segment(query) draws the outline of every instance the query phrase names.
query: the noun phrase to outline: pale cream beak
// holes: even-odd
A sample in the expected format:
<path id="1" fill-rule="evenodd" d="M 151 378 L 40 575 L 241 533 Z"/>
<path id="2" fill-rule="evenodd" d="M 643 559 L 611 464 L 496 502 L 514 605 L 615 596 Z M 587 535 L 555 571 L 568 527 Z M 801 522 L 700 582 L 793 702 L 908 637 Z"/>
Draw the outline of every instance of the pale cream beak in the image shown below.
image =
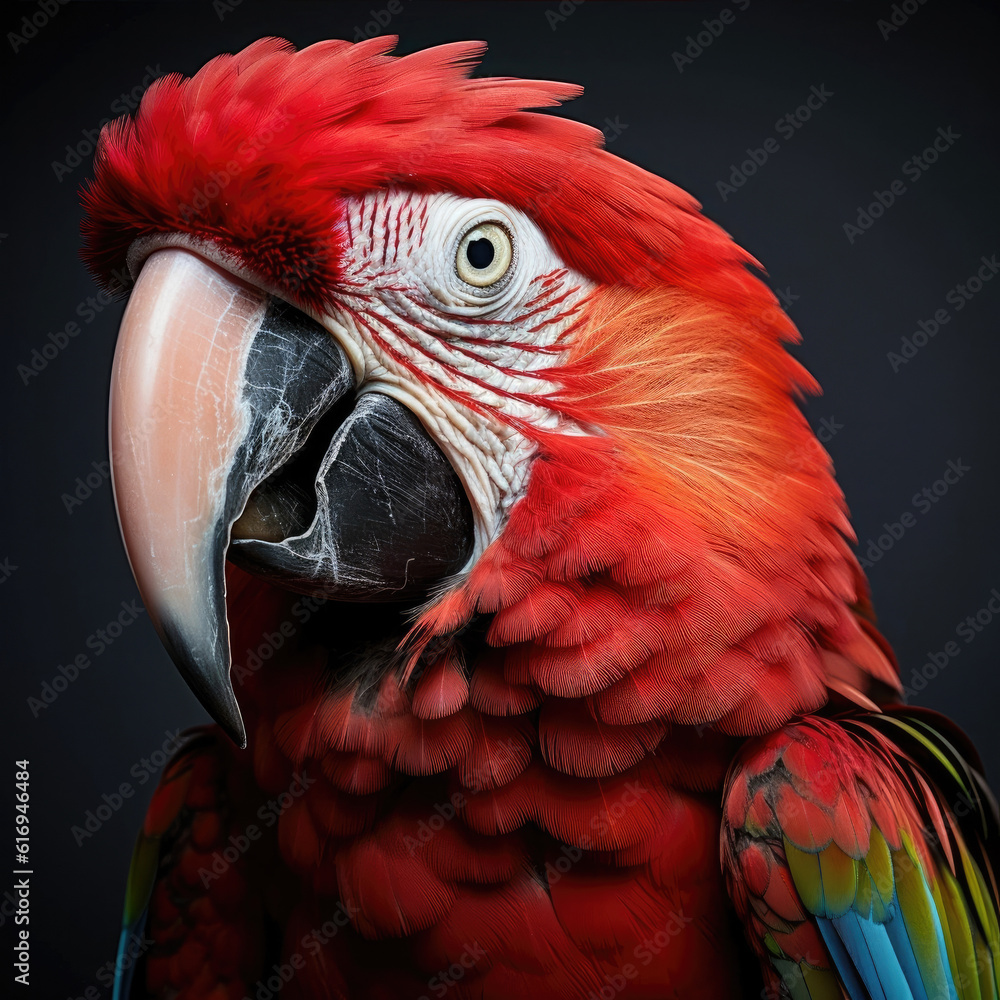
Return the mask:
<path id="1" fill-rule="evenodd" d="M 154 252 L 144 263 L 123 317 L 114 360 L 110 409 L 110 442 L 115 500 L 122 534 L 136 581 L 150 617 L 176 663 L 193 661 L 185 679 L 239 745 L 246 743 L 241 715 L 228 678 L 229 642 L 225 610 L 224 541 L 215 537 L 240 511 L 227 511 L 227 480 L 248 427 L 249 415 L 240 394 L 249 348 L 267 310 L 267 296 L 186 250 L 170 248 Z"/>
<path id="2" fill-rule="evenodd" d="M 245 728 L 229 676 L 231 663 L 224 574 L 226 557 L 284 589 L 342 601 L 400 601 L 420 594 L 467 563 L 473 542 L 472 513 L 459 477 L 416 417 L 398 401 L 373 389 L 351 400 L 355 377 L 347 355 L 321 323 L 245 282 L 188 249 L 173 247 L 156 250 L 143 262 L 122 321 L 112 373 L 110 428 L 112 477 L 121 532 L 142 599 L 166 649 L 201 702 L 237 744 L 246 744 Z"/>

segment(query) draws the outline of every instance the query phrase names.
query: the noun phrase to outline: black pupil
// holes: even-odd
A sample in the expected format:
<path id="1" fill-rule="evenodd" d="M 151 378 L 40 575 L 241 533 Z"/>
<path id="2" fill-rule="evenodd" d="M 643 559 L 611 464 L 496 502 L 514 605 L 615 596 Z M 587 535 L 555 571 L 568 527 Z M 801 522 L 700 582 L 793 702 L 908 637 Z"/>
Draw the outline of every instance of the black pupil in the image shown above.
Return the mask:
<path id="1" fill-rule="evenodd" d="M 493 244 L 489 239 L 483 238 L 470 242 L 467 248 L 467 257 L 470 264 L 477 269 L 483 269 L 489 266 L 493 261 L 495 254 L 495 250 Z"/>

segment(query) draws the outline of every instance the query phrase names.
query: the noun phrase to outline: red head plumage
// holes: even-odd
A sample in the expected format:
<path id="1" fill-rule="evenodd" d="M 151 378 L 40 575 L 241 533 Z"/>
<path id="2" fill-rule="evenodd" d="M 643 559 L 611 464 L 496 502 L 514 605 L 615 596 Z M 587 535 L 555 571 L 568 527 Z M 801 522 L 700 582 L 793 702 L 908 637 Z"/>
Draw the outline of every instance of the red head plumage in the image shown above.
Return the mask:
<path id="1" fill-rule="evenodd" d="M 521 109 L 553 106 L 582 92 L 578 85 L 507 78 L 468 79 L 485 46 L 477 42 L 452 43 L 398 58 L 386 55 L 397 39 L 388 35 L 357 43 L 325 41 L 298 52 L 281 39 L 262 39 L 236 55 L 217 56 L 189 80 L 173 73 L 156 81 L 145 94 L 134 119 L 121 119 L 104 130 L 96 157 L 94 181 L 86 188 L 85 256 L 97 276 L 110 285 L 132 239 L 154 232 L 188 232 L 209 238 L 250 263 L 294 299 L 319 308 L 336 273 L 338 198 L 393 185 L 503 200 L 534 217 L 568 265 L 597 281 L 642 287 L 668 283 L 752 308 L 783 336 L 794 330 L 771 296 L 745 269 L 756 262 L 699 212 L 700 205 L 680 188 L 602 150 L 603 134 L 585 124 Z M 289 266 L 300 282 L 288 288 Z"/>
<path id="2" fill-rule="evenodd" d="M 230 737 L 250 736 L 254 753 L 238 759 L 210 731 L 183 751 L 196 763 L 170 770 L 146 837 L 163 842 L 151 904 L 147 986 L 185 996 L 184 983 L 241 996 L 262 972 L 263 914 L 299 950 L 343 908 L 326 952 L 289 955 L 305 995 L 415 995 L 459 962 L 469 995 L 566 997 L 635 989 L 644 995 L 736 995 L 715 844 L 721 821 L 728 882 L 761 956 L 787 979 L 801 952 L 818 977 L 826 949 L 805 910 L 852 929 L 894 898 L 893 871 L 927 931 L 912 875 L 934 871 L 936 851 L 902 852 L 930 826 L 950 865 L 948 919 L 959 912 L 957 856 L 977 900 L 987 894 L 941 792 L 922 777 L 923 761 L 979 796 L 956 745 L 918 717 L 791 720 L 837 699 L 879 711 L 900 687 L 891 651 L 876 631 L 843 500 L 827 457 L 796 404 L 816 384 L 783 348 L 797 333 L 742 251 L 677 187 L 603 151 L 598 131 L 526 109 L 556 105 L 579 88 L 551 82 L 468 78 L 483 45 L 462 42 L 392 59 L 393 38 L 323 42 L 300 52 L 273 38 L 212 61 L 189 80 L 166 76 L 147 91 L 136 117 L 105 129 L 87 202 L 86 259 L 106 285 L 128 284 L 126 254 L 139 274 L 120 337 L 111 412 L 120 518 L 140 589 L 174 659 Z M 249 815 L 278 830 L 250 854 L 230 862 L 225 836 Z M 315 516 L 328 533 L 296 563 L 307 507 L 302 472 L 313 476 Z M 436 533 L 456 541 L 456 553 L 420 571 Z M 485 969 L 464 964 L 470 939 L 491 944 Z M 343 491 L 326 491 L 327 473 L 348 469 Z M 133 433 L 163 403 L 148 441 Z M 729 773 L 724 820 L 712 804 Z M 735 758 L 736 738 L 768 733 Z M 395 598 L 361 613 L 355 600 Z M 299 593 L 334 597 L 322 610 Z M 895 751 L 910 740 L 920 761 Z"/>
<path id="3" fill-rule="evenodd" d="M 381 36 L 358 44 L 330 40 L 298 52 L 271 38 L 211 61 L 192 78 L 162 77 L 146 93 L 136 117 L 109 125 L 99 146 L 94 182 L 86 189 L 86 260 L 105 284 L 114 285 L 133 239 L 160 232 L 183 232 L 213 243 L 281 295 L 319 315 L 327 306 L 339 273 L 342 198 L 392 186 L 500 199 L 532 217 L 567 264 L 600 285 L 566 357 L 550 373 L 561 387 L 547 404 L 602 434 L 583 438 L 541 433 L 529 490 L 476 568 L 421 619 L 416 634 L 438 635 L 456 630 L 475 612 L 496 613 L 489 639 L 509 649 L 504 676 L 549 695 L 592 697 L 595 715 L 621 724 L 665 715 L 678 721 L 717 721 L 735 733 L 761 729 L 826 700 L 828 686 L 863 700 L 867 674 L 893 686 L 892 658 L 853 607 L 868 608 L 863 576 L 848 547 L 849 525 L 825 455 L 792 399 L 816 385 L 780 345 L 797 331 L 750 267 L 757 264 L 674 185 L 602 150 L 600 133 L 587 125 L 522 109 L 551 106 L 580 93 L 576 85 L 512 79 L 469 79 L 483 45 L 457 42 L 398 58 L 387 55 L 396 39 Z"/>

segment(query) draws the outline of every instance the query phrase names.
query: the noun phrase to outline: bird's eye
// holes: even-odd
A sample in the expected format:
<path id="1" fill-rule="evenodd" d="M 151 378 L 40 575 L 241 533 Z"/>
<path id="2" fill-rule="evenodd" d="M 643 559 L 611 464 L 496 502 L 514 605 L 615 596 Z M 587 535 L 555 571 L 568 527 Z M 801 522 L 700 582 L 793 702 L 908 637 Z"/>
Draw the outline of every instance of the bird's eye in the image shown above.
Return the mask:
<path id="1" fill-rule="evenodd" d="M 456 259 L 457 274 L 462 280 L 475 287 L 484 288 L 495 284 L 503 278 L 510 270 L 514 255 L 513 244 L 506 229 L 495 223 L 488 222 L 479 224 L 464 234 L 459 244 Z"/>

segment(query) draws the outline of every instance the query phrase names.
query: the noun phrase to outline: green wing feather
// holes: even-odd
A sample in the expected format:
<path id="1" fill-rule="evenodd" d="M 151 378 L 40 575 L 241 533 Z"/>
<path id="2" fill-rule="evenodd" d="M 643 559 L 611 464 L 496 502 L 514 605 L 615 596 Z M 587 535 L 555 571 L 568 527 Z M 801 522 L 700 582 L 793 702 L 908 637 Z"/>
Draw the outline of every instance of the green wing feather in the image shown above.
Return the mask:
<path id="1" fill-rule="evenodd" d="M 1000 940 L 994 854 L 999 840 L 996 803 L 977 770 L 979 761 L 965 739 L 945 719 L 924 710 L 899 708 L 884 712 L 831 719 L 809 718 L 747 746 L 727 780 L 723 859 L 728 885 L 771 984 L 797 1000 L 834 997 L 999 1000 Z"/>
<path id="2" fill-rule="evenodd" d="M 184 824 L 186 796 L 192 769 L 199 755 L 215 747 L 215 738 L 208 730 L 194 729 L 184 734 L 185 742 L 168 764 L 154 794 L 134 847 L 126 887 L 122 924 L 118 946 L 112 1000 L 127 1000 L 135 995 L 133 986 L 143 979 L 146 927 L 150 902 L 163 866 L 165 847 Z"/>

